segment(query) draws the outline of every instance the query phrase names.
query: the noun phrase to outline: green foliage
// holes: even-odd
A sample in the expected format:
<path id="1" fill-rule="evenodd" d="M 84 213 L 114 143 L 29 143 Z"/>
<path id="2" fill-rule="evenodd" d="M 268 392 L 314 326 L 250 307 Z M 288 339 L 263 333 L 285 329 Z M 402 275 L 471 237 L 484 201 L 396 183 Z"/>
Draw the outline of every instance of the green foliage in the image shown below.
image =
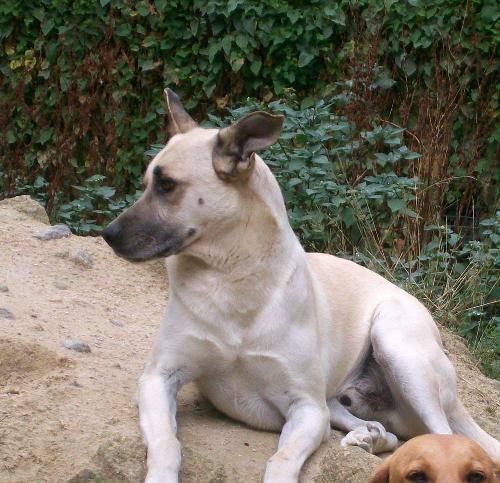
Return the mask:
<path id="1" fill-rule="evenodd" d="M 291 224 L 307 249 L 341 254 L 378 272 L 415 295 L 426 304 L 440 322 L 453 327 L 467 339 L 472 349 L 479 357 L 486 372 L 493 377 L 500 378 L 499 354 L 500 320 L 497 307 L 500 300 L 500 212 L 474 225 L 474 231 L 466 236 L 456 233 L 448 224 L 424 226 L 427 241 L 411 237 L 415 223 L 420 219 L 417 200 L 427 188 L 421 181 L 407 176 L 410 161 L 420 156 L 405 145 L 405 130 L 393 126 L 373 123 L 369 130 L 361 130 L 344 116 L 336 114 L 353 93 L 344 89 L 327 101 L 320 101 L 310 108 L 300 109 L 293 93 L 287 102 L 274 102 L 266 106 L 248 101 L 244 108 L 234 109 L 223 123 L 213 115 L 210 119 L 217 127 L 238 119 L 249 111 L 264 108 L 287 116 L 279 143 L 262 154 L 277 176 L 285 198 Z M 361 176 L 357 173 L 361 161 L 365 169 Z"/>
<path id="2" fill-rule="evenodd" d="M 277 0 L 252 1 L 122 0 L 33 0 L 10 0 L 0 4 L 0 197 L 29 192 L 43 202 L 54 218 L 67 222 L 77 233 L 93 233 L 137 197 L 146 160 L 145 147 L 164 140 L 162 89 L 167 84 L 179 93 L 195 118 L 218 111 L 248 96 L 271 102 L 269 108 L 288 116 L 281 142 L 265 154 L 282 187 L 293 227 L 309 249 L 343 252 L 416 291 L 436 313 L 460 317 L 462 329 L 490 372 L 498 375 L 498 316 L 493 309 L 498 298 L 498 217 L 495 213 L 499 192 L 497 109 L 500 89 L 497 80 L 500 6 L 493 0 L 437 0 L 431 3 L 420 0 L 341 0 L 327 5 L 319 0 L 298 4 Z M 252 102 L 231 111 L 228 121 L 262 104 Z"/>
<path id="3" fill-rule="evenodd" d="M 161 93 L 165 85 L 173 87 L 184 97 L 188 110 L 197 107 L 202 112 L 208 99 L 215 97 L 224 105 L 235 96 L 246 94 L 269 96 L 281 93 L 288 84 L 306 90 L 336 64 L 332 54 L 333 37 L 344 28 L 344 15 L 339 5 L 326 8 L 319 0 L 312 1 L 306 6 L 293 7 L 283 1 L 270 0 L 259 2 L 209 0 L 205 1 L 165 0 L 130 2 L 121 0 L 96 2 L 87 0 L 72 1 L 36 0 L 27 5 L 21 0 L 14 0 L 0 4 L 0 111 L 8 114 L 0 123 L 0 148 L 7 175 L 3 180 L 3 191 L 14 192 L 16 175 L 31 183 L 39 175 L 48 180 L 48 208 L 51 209 L 57 192 L 68 186 L 68 180 L 77 183 L 94 174 L 105 174 L 110 183 L 123 193 L 139 188 L 138 179 L 145 163 L 144 146 L 165 138 L 162 134 L 163 102 Z"/>
<path id="4" fill-rule="evenodd" d="M 415 137 L 407 140 L 409 150 L 417 150 L 423 155 L 410 174 L 428 183 L 439 181 L 440 190 L 425 192 L 420 204 L 428 207 L 420 213 L 428 223 L 436 203 L 455 216 L 455 229 L 469 216 L 473 199 L 476 208 L 489 207 L 498 196 L 499 170 L 495 170 L 499 136 L 495 128 L 499 89 L 494 73 L 498 71 L 499 7 L 494 0 L 473 0 L 466 3 L 448 0 L 434 2 L 381 0 L 340 1 L 328 4 L 317 0 L 297 5 L 281 0 L 250 1 L 184 0 L 98 1 L 36 0 L 28 4 L 22 0 L 11 0 L 0 5 L 0 154 L 4 169 L 0 189 L 7 195 L 14 194 L 18 180 L 31 184 L 40 176 L 47 181 L 47 207 L 51 211 L 57 196 L 68 196 L 64 188 L 99 173 L 106 176 L 107 182 L 121 193 L 135 192 L 146 161 L 143 151 L 145 145 L 164 140 L 162 88 L 166 85 L 176 88 L 188 108 L 202 115 L 216 107 L 220 109 L 247 95 L 267 100 L 281 95 L 291 86 L 304 98 L 302 108 L 314 105 L 317 96 L 323 98 L 340 79 L 351 78 L 356 101 L 347 117 L 364 130 L 361 119 L 379 117 L 412 130 Z M 436 173 L 451 181 L 435 180 Z"/>
<path id="5" fill-rule="evenodd" d="M 94 175 L 87 179 L 82 186 L 72 186 L 78 193 L 78 197 L 67 203 L 61 205 L 58 210 L 58 218 L 70 227 L 73 232 L 77 234 L 83 235 L 91 233 L 100 232 L 108 222 L 119 214 L 126 208 L 132 204 L 141 196 L 142 192 L 138 190 L 133 194 L 128 194 L 118 199 L 114 199 L 116 190 L 112 187 L 101 185 L 105 178 L 103 175 Z"/>

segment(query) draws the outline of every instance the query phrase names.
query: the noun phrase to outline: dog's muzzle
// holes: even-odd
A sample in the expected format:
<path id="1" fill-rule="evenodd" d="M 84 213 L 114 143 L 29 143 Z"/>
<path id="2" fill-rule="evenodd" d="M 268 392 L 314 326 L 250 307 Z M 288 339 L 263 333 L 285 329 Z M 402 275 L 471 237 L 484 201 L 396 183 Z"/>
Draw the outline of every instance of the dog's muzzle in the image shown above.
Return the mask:
<path id="1" fill-rule="evenodd" d="M 107 243 L 113 248 L 113 247 L 120 238 L 122 233 L 121 234 L 122 231 L 120 225 L 116 223 L 111 223 L 103 230 L 102 235 L 102 236 Z"/>
<path id="2" fill-rule="evenodd" d="M 184 232 L 178 229 L 162 230 L 160 227 L 145 223 L 137 225 L 124 222 L 122 218 L 120 221 L 116 220 L 106 227 L 102 232 L 102 236 L 118 256 L 132 262 L 140 262 L 155 258 L 163 258 L 177 253 L 195 240 L 196 236 L 196 230 L 192 228 Z"/>

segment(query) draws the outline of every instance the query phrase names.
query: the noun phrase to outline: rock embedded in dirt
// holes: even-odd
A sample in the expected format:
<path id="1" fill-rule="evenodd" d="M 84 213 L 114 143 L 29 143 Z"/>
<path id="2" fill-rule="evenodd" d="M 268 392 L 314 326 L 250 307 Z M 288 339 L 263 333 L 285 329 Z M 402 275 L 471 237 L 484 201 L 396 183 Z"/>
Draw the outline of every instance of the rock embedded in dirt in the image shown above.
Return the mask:
<path id="1" fill-rule="evenodd" d="M 41 240 L 45 241 L 54 239 L 58 239 L 71 236 L 71 231 L 67 225 L 62 224 L 58 224 L 49 227 L 49 228 L 40 231 L 34 234 L 35 237 Z"/>
<path id="2" fill-rule="evenodd" d="M 46 212 L 42 205 L 34 200 L 28 195 L 18 196 L 19 197 L 10 198 L 0 201 L 0 207 L 4 209 L 13 209 L 28 216 L 32 219 L 45 224 L 49 226 L 49 220 Z"/>
<path id="3" fill-rule="evenodd" d="M 91 351 L 90 346 L 86 343 L 78 339 L 68 338 L 64 340 L 63 345 L 65 348 L 79 352 L 90 353 Z"/>
<path id="4" fill-rule="evenodd" d="M 122 322 L 119 320 L 113 319 L 109 322 L 114 325 L 119 327 L 123 327 L 124 326 L 123 322 Z"/>
<path id="5" fill-rule="evenodd" d="M 99 481 L 98 476 L 91 470 L 87 469 L 83 469 L 78 473 L 67 481 L 66 483 L 92 483 L 96 481 L 96 480 Z"/>
<path id="6" fill-rule="evenodd" d="M 15 320 L 16 318 L 12 312 L 7 309 L 3 308 L 0 308 L 0 318 L 11 320 Z"/>
<path id="7" fill-rule="evenodd" d="M 64 251 L 59 251 L 54 253 L 54 257 L 55 256 L 59 258 L 63 258 L 64 259 L 69 257 L 69 250 L 62 250 Z"/>
<path id="8" fill-rule="evenodd" d="M 5 293 L 9 292 L 9 288 L 7 286 L 1 285 L 0 286 L 0 293 Z"/>
<path id="9" fill-rule="evenodd" d="M 71 259 L 74 263 L 81 265 L 86 268 L 89 269 L 93 267 L 93 259 L 91 254 L 87 251 L 83 250 L 79 250 Z"/>

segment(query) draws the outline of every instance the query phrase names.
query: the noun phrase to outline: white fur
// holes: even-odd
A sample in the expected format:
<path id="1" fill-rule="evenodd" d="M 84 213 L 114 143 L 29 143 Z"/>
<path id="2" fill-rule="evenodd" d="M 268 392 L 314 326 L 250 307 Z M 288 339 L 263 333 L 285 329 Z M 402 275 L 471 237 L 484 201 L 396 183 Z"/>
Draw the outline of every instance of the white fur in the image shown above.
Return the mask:
<path id="1" fill-rule="evenodd" d="M 181 450 L 176 435 L 175 400 L 178 389 L 190 380 L 197 383 L 201 391 L 221 412 L 257 428 L 282 431 L 277 452 L 268 462 L 264 479 L 265 483 L 297 483 L 302 464 L 329 435 L 330 424 L 349 432 L 342 444 L 357 444 L 372 452 L 391 450 L 397 443 L 396 437 L 384 429 L 383 423 L 404 438 L 424 432 L 451 433 L 454 427 L 477 440 L 492 456 L 500 457 L 500 445 L 475 425 L 457 400 L 454 369 L 444 353 L 439 333 L 428 311 L 413 297 L 376 274 L 349 261 L 325 254 L 306 254 L 291 229 L 277 182 L 259 156 L 249 181 L 229 183 L 219 180 L 212 169 L 211 156 L 217 130 L 196 129 L 175 136 L 149 167 L 146 178 L 150 178 L 153 167 L 159 164 L 175 177 L 189 182 L 184 199 L 176 209 L 157 204 L 158 217 L 197 230 L 198 237 L 178 254 L 167 258 L 170 293 L 167 310 L 154 347 L 153 357 L 140 381 L 140 421 L 148 451 L 148 483 L 177 483 Z M 395 397 L 395 408 L 381 413 L 379 423 L 357 418 L 335 399 L 358 372 L 371 347 Z M 370 407 L 358 409 L 371 419 Z"/>

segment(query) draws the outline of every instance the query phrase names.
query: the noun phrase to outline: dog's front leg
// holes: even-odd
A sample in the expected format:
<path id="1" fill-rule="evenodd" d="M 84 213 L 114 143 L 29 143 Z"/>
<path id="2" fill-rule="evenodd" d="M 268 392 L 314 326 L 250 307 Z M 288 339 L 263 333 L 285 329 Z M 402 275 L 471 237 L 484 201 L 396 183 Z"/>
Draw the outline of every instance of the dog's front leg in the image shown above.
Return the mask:
<path id="1" fill-rule="evenodd" d="M 309 401 L 296 404 L 289 409 L 288 416 L 280 437 L 278 451 L 268 461 L 264 479 L 264 483 L 294 483 L 298 481 L 300 471 L 307 458 L 318 448 L 322 441 L 328 437 L 330 432 L 329 415 L 327 407 L 314 402 Z"/>
<path id="2" fill-rule="evenodd" d="M 147 465 L 148 469 L 146 483 L 177 483 L 181 460 L 181 447 L 176 435 L 176 400 L 177 392 L 184 383 L 182 371 L 175 368 L 170 369 L 154 368 L 149 366 L 141 377 L 139 385 L 139 402 L 140 424 L 147 449 Z"/>

